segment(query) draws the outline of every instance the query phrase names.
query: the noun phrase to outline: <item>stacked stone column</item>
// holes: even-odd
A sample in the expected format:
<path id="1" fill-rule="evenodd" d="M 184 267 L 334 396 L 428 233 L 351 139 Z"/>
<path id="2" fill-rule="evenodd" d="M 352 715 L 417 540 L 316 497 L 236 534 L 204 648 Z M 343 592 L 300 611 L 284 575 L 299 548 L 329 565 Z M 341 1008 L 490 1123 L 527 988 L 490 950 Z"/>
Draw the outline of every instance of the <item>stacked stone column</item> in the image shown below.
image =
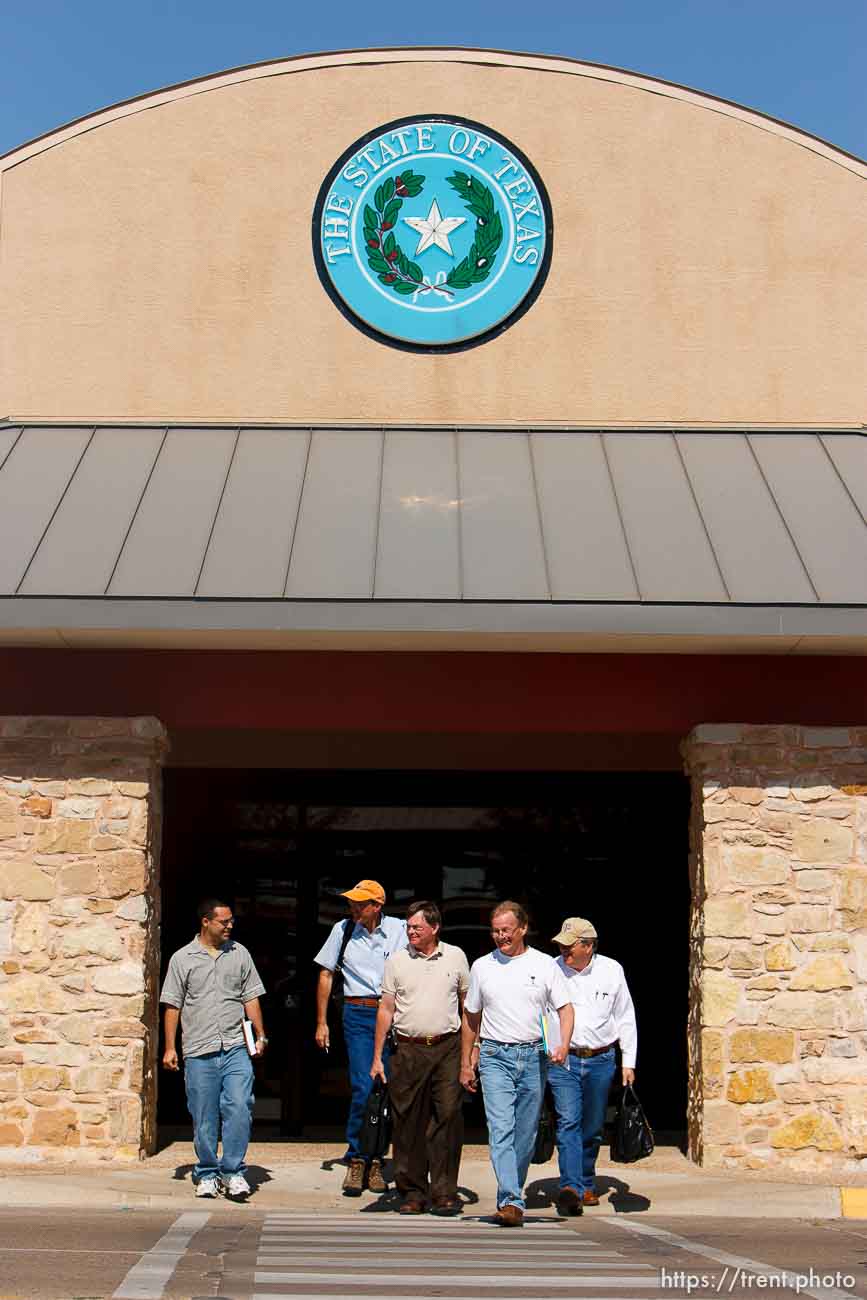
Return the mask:
<path id="1" fill-rule="evenodd" d="M 825 1171 L 849 1175 L 867 1169 L 867 941 L 867 729 L 743 726 L 699 726 L 684 744 L 685 765 L 692 779 L 689 1139 L 692 1157 L 709 1166 Z"/>
<path id="2" fill-rule="evenodd" d="M 133 1159 L 154 1148 L 155 1132 L 159 894 L 160 765 L 167 746 L 164 728 L 154 718 L 0 718 L 0 1159 Z"/>

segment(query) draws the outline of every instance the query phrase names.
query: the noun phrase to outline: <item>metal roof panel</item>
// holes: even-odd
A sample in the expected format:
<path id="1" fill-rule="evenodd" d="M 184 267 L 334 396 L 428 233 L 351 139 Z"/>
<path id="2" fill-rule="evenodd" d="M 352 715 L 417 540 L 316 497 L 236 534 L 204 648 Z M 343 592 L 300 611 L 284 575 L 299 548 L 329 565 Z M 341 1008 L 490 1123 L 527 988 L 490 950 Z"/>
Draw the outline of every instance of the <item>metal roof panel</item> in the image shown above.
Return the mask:
<path id="1" fill-rule="evenodd" d="M 549 592 L 528 433 L 498 433 L 465 431 L 458 436 L 464 598 L 476 599 L 547 600 Z"/>
<path id="2" fill-rule="evenodd" d="M 285 595 L 292 597 L 325 597 L 336 598 L 371 597 L 373 590 L 383 442 L 383 433 L 364 430 L 317 430 L 313 432 Z"/>
<path id="3" fill-rule="evenodd" d="M 20 588 L 20 594 L 104 595 L 116 562 L 164 436 L 164 430 L 139 428 L 127 430 L 104 428 L 96 431 L 35 554 Z"/>
<path id="4" fill-rule="evenodd" d="M 243 429 L 240 434 L 210 540 L 196 594 L 200 596 L 279 597 L 283 594 L 311 435 L 308 431 L 280 429 Z"/>
<path id="5" fill-rule="evenodd" d="M 168 431 L 117 563 L 107 594 L 114 596 L 190 596 L 194 593 L 237 436 L 235 430 L 211 428 L 174 429 Z"/>
<path id="6" fill-rule="evenodd" d="M 0 593 L 13 594 L 23 578 L 43 534 L 60 502 L 92 433 L 92 428 L 72 428 L 30 427 L 24 429 L 7 456 L 0 470 Z"/>
<path id="7" fill-rule="evenodd" d="M 456 599 L 461 598 L 456 435 L 450 431 L 394 431 L 385 434 L 375 593 L 377 598 Z"/>
<path id="8" fill-rule="evenodd" d="M 828 453 L 817 436 L 752 434 L 751 441 L 771 489 L 801 554 L 821 601 L 840 603 L 864 603 L 867 599 L 867 529 Z"/>
<path id="9" fill-rule="evenodd" d="M 628 433 L 604 434 L 604 441 L 642 600 L 650 601 L 712 602 L 729 600 L 673 434 L 669 433 Z"/>
<path id="10" fill-rule="evenodd" d="M 577 600 L 634 600 L 639 597 L 616 499 L 600 434 L 596 433 L 576 434 L 538 431 L 530 436 L 541 510 L 541 517 L 553 598 Z"/>
<path id="11" fill-rule="evenodd" d="M 744 602 L 812 602 L 817 599 L 795 545 L 762 476 L 745 436 L 739 433 L 707 435 L 678 433 L 677 440 L 704 520 L 732 600 Z"/>

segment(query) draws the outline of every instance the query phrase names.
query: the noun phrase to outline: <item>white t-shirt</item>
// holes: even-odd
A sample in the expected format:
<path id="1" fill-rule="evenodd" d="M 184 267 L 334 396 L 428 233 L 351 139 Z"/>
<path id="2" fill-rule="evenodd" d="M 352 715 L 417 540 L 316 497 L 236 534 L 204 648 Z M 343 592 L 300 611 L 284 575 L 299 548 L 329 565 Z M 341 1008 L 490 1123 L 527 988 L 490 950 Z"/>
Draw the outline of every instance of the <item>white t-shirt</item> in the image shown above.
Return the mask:
<path id="1" fill-rule="evenodd" d="M 473 1014 L 482 1011 L 480 1037 L 503 1043 L 534 1042 L 542 1038 L 541 1017 L 549 1006 L 559 1009 L 571 1001 L 563 976 L 554 958 L 528 947 L 523 954 L 512 958 L 505 956 L 497 949 L 475 961 L 471 967 L 469 987 L 465 1001 L 465 1009 Z"/>

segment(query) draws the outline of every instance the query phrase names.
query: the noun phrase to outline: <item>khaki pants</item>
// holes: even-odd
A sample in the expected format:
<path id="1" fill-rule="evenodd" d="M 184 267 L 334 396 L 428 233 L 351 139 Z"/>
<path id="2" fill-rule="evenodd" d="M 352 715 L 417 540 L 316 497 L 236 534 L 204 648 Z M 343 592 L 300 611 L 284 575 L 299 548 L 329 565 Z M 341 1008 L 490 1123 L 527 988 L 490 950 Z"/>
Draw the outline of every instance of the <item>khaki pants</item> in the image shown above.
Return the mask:
<path id="1" fill-rule="evenodd" d="M 389 1090 L 394 1120 L 394 1161 L 396 1186 L 405 1194 L 417 1194 L 418 1199 L 455 1197 L 463 1139 L 462 1088 L 459 1081 L 460 1061 L 460 1032 L 430 1046 L 399 1041 L 390 1065 Z"/>

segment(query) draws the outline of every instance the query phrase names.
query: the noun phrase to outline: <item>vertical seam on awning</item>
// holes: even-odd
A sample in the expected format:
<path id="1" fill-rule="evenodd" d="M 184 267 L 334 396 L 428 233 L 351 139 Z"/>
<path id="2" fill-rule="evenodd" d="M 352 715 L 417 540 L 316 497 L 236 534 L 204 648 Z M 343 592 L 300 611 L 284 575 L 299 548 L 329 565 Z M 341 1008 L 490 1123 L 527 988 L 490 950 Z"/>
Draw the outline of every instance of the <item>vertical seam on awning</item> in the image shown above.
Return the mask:
<path id="1" fill-rule="evenodd" d="M 537 518 L 548 599 L 553 599 L 553 593 L 543 519 L 538 487 L 532 433 L 528 427 L 526 433 L 530 465 L 531 479 L 536 507 Z"/>
<path id="2" fill-rule="evenodd" d="M 240 425 L 236 430 L 236 435 L 224 478 L 223 484 L 213 517 L 193 590 L 193 596 L 197 595 L 202 575 L 220 511 L 239 444 L 241 433 Z"/>
<path id="3" fill-rule="evenodd" d="M 455 468 L 456 510 L 458 562 L 458 583 L 459 599 L 463 601 L 465 589 L 464 558 L 462 516 L 463 512 L 463 497 L 461 477 L 459 431 L 456 427 L 453 431 L 453 445 Z"/>
<path id="4" fill-rule="evenodd" d="M 377 502 L 377 516 L 373 552 L 370 594 L 371 599 L 375 598 L 378 565 L 381 536 L 382 506 L 382 497 L 386 435 L 384 426 L 381 430 L 381 437 L 379 462 Z"/>
<path id="5" fill-rule="evenodd" d="M 108 580 L 103 591 L 103 595 L 107 595 L 114 578 L 116 571 L 148 488 L 168 437 L 169 426 L 164 426 L 163 435 L 130 520 L 126 530 Z"/>
<path id="6" fill-rule="evenodd" d="M 291 530 L 282 596 L 286 597 L 296 537 L 306 483 L 314 433 L 313 426 L 307 430 L 307 445 L 300 489 L 298 495 L 295 517 Z"/>
<path id="7" fill-rule="evenodd" d="M 622 510 L 614 476 L 608 454 L 605 432 L 600 430 L 596 435 L 600 441 L 601 448 L 607 471 L 625 547 L 633 578 L 636 594 L 639 601 L 644 600 Z"/>
<path id="8" fill-rule="evenodd" d="M 14 438 L 5 456 L 0 461 L 0 471 L 1 473 L 10 457 L 20 441 L 24 431 L 24 426 L 18 428 L 17 434 Z"/>
<path id="9" fill-rule="evenodd" d="M 758 472 L 782 523 L 800 563 L 817 603 L 822 603 L 820 594 L 813 580 L 808 567 L 764 470 L 756 451 L 750 434 L 744 434 L 745 440 L 754 460 Z"/>
<path id="10" fill-rule="evenodd" d="M 92 426 L 89 436 L 77 459 L 74 467 L 65 484 L 23 572 L 15 589 L 15 595 L 19 594 L 21 588 L 45 538 L 75 477 L 84 457 L 91 445 L 96 433 L 96 426 Z"/>
<path id="11" fill-rule="evenodd" d="M 731 601 L 732 595 L 724 574 L 723 569 L 698 500 L 692 480 L 685 461 L 677 434 L 673 432 L 670 435 L 674 443 L 677 455 L 689 489 L 693 502 L 722 584 L 727 599 Z"/>
<path id="12" fill-rule="evenodd" d="M 850 500 L 863 524 L 867 525 L 867 520 L 864 515 L 845 478 L 837 465 L 832 453 L 825 442 L 825 435 L 819 434 L 818 440 L 828 459 L 834 472 Z"/>

